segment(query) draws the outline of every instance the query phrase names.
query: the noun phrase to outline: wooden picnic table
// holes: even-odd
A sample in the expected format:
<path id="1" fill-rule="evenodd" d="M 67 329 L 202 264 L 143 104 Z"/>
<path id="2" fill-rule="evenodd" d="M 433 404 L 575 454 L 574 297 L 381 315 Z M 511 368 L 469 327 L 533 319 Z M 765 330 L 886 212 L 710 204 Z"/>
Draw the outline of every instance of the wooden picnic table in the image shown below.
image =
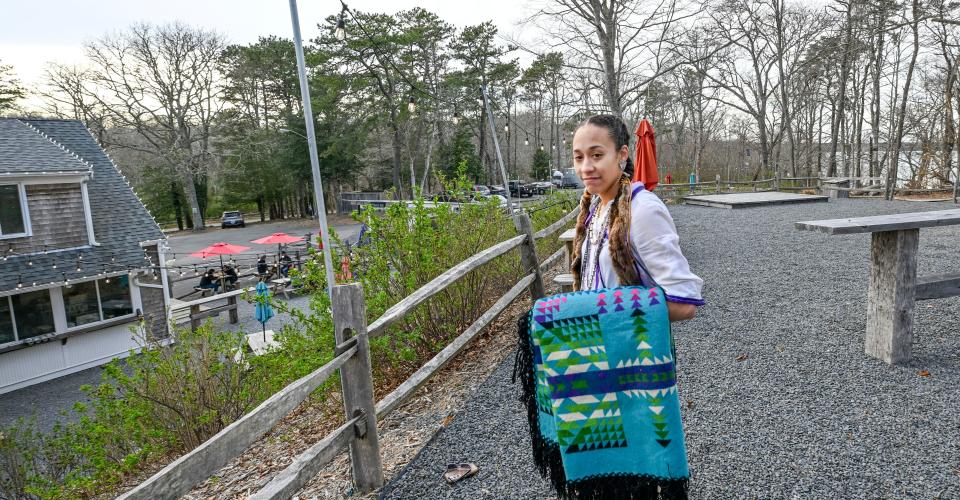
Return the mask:
<path id="1" fill-rule="evenodd" d="M 917 279 L 917 254 L 920 228 L 937 227 L 960 224 L 960 209 L 813 221 L 795 222 L 796 229 L 823 232 L 832 235 L 871 233 L 871 264 L 868 294 L 865 352 L 890 364 L 904 363 L 910 359 L 916 301 L 960 295 L 960 274 L 944 274 Z"/>

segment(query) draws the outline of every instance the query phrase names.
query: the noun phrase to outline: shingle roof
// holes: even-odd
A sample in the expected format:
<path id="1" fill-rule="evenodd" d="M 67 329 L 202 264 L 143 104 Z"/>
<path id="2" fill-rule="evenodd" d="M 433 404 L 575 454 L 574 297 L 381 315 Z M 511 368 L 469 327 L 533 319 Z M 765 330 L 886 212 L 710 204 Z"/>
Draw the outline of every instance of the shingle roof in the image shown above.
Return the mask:
<path id="1" fill-rule="evenodd" d="M 85 126 L 80 121 L 35 119 L 7 120 L 0 119 L 0 124 L 13 121 L 81 164 L 87 164 L 94 174 L 87 184 L 95 237 L 100 246 L 75 251 L 55 252 L 30 256 L 33 266 L 25 266 L 22 261 L 29 257 L 12 255 L 5 261 L 0 261 L 0 292 L 14 289 L 20 280 L 25 288 L 36 282 L 38 286 L 67 279 L 76 280 L 102 273 L 144 268 L 147 264 L 140 243 L 166 238 L 161 230 L 140 200 L 127 184 L 122 175 Z M 75 270 L 78 254 L 83 254 L 80 273 Z M 4 161 L 3 155 L 10 154 L 0 148 L 0 162 Z M 58 269 L 52 269 L 53 262 L 58 262 Z M 41 143 L 31 142 L 39 147 Z M 35 154 L 27 151 L 27 155 Z"/>
<path id="2" fill-rule="evenodd" d="M 90 172 L 91 166 L 81 160 L 75 155 L 65 150 L 20 120 L 12 119 L 0 119 L 0 176 L 19 173 L 30 174 L 74 172 Z"/>

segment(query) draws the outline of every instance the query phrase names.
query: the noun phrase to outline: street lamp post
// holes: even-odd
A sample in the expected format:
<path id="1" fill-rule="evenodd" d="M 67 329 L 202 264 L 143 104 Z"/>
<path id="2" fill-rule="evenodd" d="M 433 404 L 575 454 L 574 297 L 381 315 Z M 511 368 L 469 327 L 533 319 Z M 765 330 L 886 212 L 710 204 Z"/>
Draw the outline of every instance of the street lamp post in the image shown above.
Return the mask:
<path id="1" fill-rule="evenodd" d="M 314 210 L 319 220 L 323 249 L 328 295 L 332 299 L 332 288 L 335 284 L 328 225 L 326 216 L 325 203 L 319 166 L 318 153 L 308 81 L 306 73 L 304 53 L 301 36 L 296 0 L 289 0 L 296 56 L 306 129 L 306 133 L 312 170 L 314 193 Z"/>

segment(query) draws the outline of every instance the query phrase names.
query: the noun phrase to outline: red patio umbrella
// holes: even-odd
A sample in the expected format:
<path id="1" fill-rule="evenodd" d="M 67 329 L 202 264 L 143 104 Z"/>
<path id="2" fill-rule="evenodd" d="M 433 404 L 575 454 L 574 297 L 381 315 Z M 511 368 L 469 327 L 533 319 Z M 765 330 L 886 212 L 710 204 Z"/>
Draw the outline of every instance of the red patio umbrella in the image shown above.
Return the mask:
<path id="1" fill-rule="evenodd" d="M 223 262 L 222 255 L 227 254 L 238 254 L 250 249 L 250 247 L 230 244 L 223 242 L 219 242 L 190 254 L 190 256 L 204 258 L 215 255 L 219 256 L 220 260 L 221 270 L 223 267 Z"/>
<path id="2" fill-rule="evenodd" d="M 278 232 L 256 240 L 252 240 L 253 243 L 260 244 L 284 244 L 302 241 L 303 237 L 295 237 L 282 232 Z"/>
<path id="3" fill-rule="evenodd" d="M 632 181 L 636 182 L 638 181 L 643 182 L 646 189 L 652 191 L 659 182 L 656 155 L 655 137 L 653 127 L 645 117 L 640 122 L 635 132 L 638 138 L 636 146 L 636 154 L 634 172 Z"/>
<path id="4" fill-rule="evenodd" d="M 278 249 L 277 258 L 279 263 L 279 257 L 281 250 L 281 245 L 291 243 L 302 241 L 303 237 L 295 237 L 282 232 L 277 232 L 265 237 L 254 240 L 251 242 L 258 244 L 278 244 Z"/>

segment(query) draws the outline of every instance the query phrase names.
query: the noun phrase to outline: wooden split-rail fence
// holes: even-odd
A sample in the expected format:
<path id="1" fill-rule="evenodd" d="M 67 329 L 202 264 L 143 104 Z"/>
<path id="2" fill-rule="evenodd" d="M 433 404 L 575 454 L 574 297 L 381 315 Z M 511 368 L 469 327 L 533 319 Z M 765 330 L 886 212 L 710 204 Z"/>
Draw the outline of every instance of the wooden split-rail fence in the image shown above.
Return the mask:
<path id="1" fill-rule="evenodd" d="M 526 290 L 535 299 L 545 296 L 542 272 L 561 260 L 564 252 L 562 248 L 540 263 L 536 251 L 535 242 L 554 234 L 572 222 L 580 210 L 576 209 L 537 233 L 533 231 L 531 220 L 525 211 L 514 215 L 518 235 L 475 254 L 446 271 L 390 308 L 379 318 L 367 325 L 363 292 L 360 284 L 339 285 L 332 288 L 332 305 L 336 343 L 334 359 L 281 390 L 199 446 L 168 465 L 138 486 L 118 497 L 122 499 L 176 499 L 213 475 L 264 435 L 339 369 L 346 416 L 346 422 L 294 459 L 292 463 L 251 496 L 251 499 L 286 499 L 292 497 L 326 464 L 345 449 L 349 449 L 354 486 L 358 492 L 369 492 L 381 487 L 384 481 L 378 437 L 377 422 L 401 405 L 470 343 L 478 333 Z M 375 402 L 368 340 L 384 334 L 388 328 L 421 304 L 468 274 L 500 256 L 519 248 L 523 275 L 515 284 L 461 334 L 382 400 Z"/>

